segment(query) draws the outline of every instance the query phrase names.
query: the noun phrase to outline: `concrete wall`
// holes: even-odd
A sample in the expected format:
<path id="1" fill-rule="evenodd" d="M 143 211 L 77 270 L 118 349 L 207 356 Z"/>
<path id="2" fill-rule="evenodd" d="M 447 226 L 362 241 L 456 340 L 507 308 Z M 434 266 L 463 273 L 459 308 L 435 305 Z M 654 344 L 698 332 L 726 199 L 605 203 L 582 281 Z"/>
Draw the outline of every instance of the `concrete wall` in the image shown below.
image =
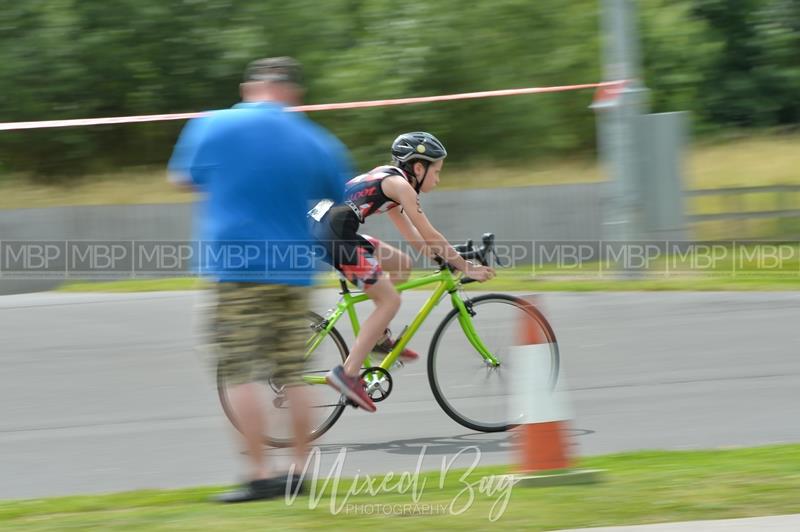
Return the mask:
<path id="1" fill-rule="evenodd" d="M 428 196 L 422 196 L 422 206 L 434 225 L 453 242 L 470 238 L 478 239 L 483 232 L 494 232 L 500 240 L 514 241 L 547 240 L 601 240 L 601 211 L 604 184 L 579 184 L 571 185 L 545 186 L 438 192 Z M 389 220 L 385 218 L 374 222 L 370 218 L 369 231 L 378 235 L 397 235 Z"/>
<path id="2" fill-rule="evenodd" d="M 500 241 L 563 240 L 601 240 L 601 211 L 605 188 L 604 184 L 568 185 L 450 191 L 442 191 L 422 198 L 422 206 L 436 227 L 452 241 L 457 242 L 471 238 L 478 242 L 483 232 L 494 232 Z M 192 238 L 192 204 L 158 204 L 151 205 L 90 206 L 0 210 L 0 241 L 126 240 L 188 240 Z M 3 278 L 0 270 L 0 294 L 52 289 L 60 283 L 60 279 L 15 279 Z M 386 240 L 400 240 L 399 235 L 385 216 L 377 216 L 368 223 L 368 233 Z"/>

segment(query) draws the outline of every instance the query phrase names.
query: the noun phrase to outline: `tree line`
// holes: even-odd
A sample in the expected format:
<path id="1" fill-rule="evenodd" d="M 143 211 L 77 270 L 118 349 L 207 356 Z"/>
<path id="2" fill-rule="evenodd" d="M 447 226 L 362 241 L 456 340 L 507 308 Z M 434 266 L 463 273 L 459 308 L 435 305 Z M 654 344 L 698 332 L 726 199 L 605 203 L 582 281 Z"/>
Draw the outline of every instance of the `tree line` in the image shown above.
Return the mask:
<path id="1" fill-rule="evenodd" d="M 602 79 L 598 0 L 498 0 L 475 2 L 460 0 L 291 0 L 50 0 L 3 3 L 0 7 L 0 122 L 182 112 L 228 107 L 238 100 L 237 86 L 247 61 L 263 56 L 292 55 L 304 63 L 308 80 L 307 102 L 319 103 L 590 82 Z M 639 3 L 638 23 L 642 42 L 643 75 L 653 111 L 691 110 L 699 133 L 725 128 L 757 128 L 799 124 L 800 113 L 800 3 L 796 0 L 650 0 Z M 351 149 L 359 166 L 380 162 L 391 139 L 402 130 L 429 129 L 445 140 L 453 159 L 465 162 L 522 161 L 537 157 L 558 157 L 591 152 L 595 142 L 594 117 L 588 107 L 592 93 L 571 92 L 397 107 L 317 113 L 312 116 L 336 133 Z M 21 171 L 45 180 L 121 167 L 165 163 L 181 123 L 156 123 L 0 133 L 0 175 Z"/>

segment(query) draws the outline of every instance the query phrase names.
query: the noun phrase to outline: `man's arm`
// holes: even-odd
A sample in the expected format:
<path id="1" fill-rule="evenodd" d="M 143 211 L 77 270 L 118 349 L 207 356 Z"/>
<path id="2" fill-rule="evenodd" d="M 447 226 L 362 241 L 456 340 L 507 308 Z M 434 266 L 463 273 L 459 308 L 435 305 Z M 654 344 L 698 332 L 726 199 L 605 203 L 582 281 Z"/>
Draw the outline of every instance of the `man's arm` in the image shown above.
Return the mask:
<path id="1" fill-rule="evenodd" d="M 204 146 L 206 142 L 206 131 L 208 122 L 208 118 L 198 118 L 189 121 L 182 131 L 176 144 L 168 165 L 168 180 L 183 190 L 194 192 L 202 190 L 205 183 L 205 172 L 209 166 L 202 161 L 206 156 Z"/>

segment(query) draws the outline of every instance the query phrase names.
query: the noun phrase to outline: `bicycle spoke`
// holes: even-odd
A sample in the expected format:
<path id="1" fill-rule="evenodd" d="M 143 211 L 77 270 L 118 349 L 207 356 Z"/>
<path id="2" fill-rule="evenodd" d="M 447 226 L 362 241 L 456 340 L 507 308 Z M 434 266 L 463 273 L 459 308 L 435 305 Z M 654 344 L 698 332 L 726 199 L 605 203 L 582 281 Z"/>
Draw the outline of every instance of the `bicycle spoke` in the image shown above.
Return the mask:
<path id="1" fill-rule="evenodd" d="M 268 431 L 264 436 L 265 443 L 278 447 L 290 445 L 293 438 L 291 430 L 290 406 L 283 387 L 268 378 L 261 381 L 261 402 L 264 406 L 267 419 L 265 425 Z M 317 315 L 310 314 L 309 319 L 309 340 L 306 345 L 316 344 L 306 365 L 315 368 L 304 371 L 303 375 L 319 380 L 334 366 L 343 362 L 347 352 L 347 347 L 335 329 L 323 336 L 314 331 L 323 319 Z M 340 395 L 321 380 L 319 385 L 310 382 L 307 390 L 312 411 L 312 428 L 311 439 L 318 437 L 328 429 L 338 418 L 345 407 Z M 219 394 L 226 414 L 233 424 L 238 427 L 236 414 L 227 400 L 227 388 L 223 379 L 218 377 Z"/>
<path id="2" fill-rule="evenodd" d="M 429 355 L 429 378 L 434 395 L 446 413 L 459 423 L 475 430 L 490 431 L 505 430 L 518 416 L 509 414 L 511 398 L 510 380 L 505 373 L 514 371 L 513 361 L 509 356 L 510 350 L 517 342 L 519 325 L 526 319 L 530 319 L 530 315 L 523 302 L 510 296 L 488 295 L 475 298 L 472 302 L 475 314 L 472 318 L 473 327 L 483 343 L 499 362 L 498 366 L 488 365 L 467 338 L 458 322 L 456 314 L 451 312 L 436 332 Z M 554 344 L 551 351 L 554 373 L 557 374 L 558 356 L 557 348 Z M 476 365 L 474 357 L 478 357 L 482 364 Z"/>

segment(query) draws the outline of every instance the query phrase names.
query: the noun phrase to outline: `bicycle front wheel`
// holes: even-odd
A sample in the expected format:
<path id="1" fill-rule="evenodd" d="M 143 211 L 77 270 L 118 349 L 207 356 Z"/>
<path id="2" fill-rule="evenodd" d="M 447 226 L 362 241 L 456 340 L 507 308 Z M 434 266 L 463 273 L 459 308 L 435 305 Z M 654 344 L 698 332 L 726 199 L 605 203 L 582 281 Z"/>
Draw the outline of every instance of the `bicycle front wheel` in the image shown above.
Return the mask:
<path id="1" fill-rule="evenodd" d="M 294 442 L 290 412 L 291 405 L 282 386 L 277 385 L 269 376 L 262 376 L 259 380 L 260 401 L 265 418 L 263 440 L 266 445 L 277 447 L 290 447 Z M 327 335 L 321 330 L 324 326 L 324 318 L 310 311 L 307 315 L 310 337 L 306 345 L 319 344 L 307 358 L 304 375 L 321 376 L 336 365 L 343 363 L 348 354 L 348 348 L 344 340 L 334 327 Z M 343 412 L 345 405 L 340 395 L 328 385 L 308 385 L 307 392 L 311 412 L 308 442 L 317 439 L 334 425 Z M 228 387 L 222 374 L 218 370 L 217 375 L 218 395 L 225 414 L 237 430 L 241 431 L 238 415 L 228 397 Z"/>
<path id="2" fill-rule="evenodd" d="M 428 358 L 428 378 L 434 397 L 442 409 L 456 422 L 470 429 L 483 432 L 502 432 L 521 422 L 522 412 L 516 413 L 511 406 L 511 375 L 515 369 L 509 355 L 510 348 L 518 344 L 520 326 L 536 327 L 549 346 L 550 384 L 555 387 L 559 370 L 559 354 L 555 334 L 544 316 L 529 302 L 517 297 L 501 294 L 486 294 L 466 301 L 474 313 L 471 319 L 475 330 L 483 343 L 500 363 L 496 366 L 486 362 L 466 336 L 458 321 L 459 313 L 455 308 L 442 320 L 431 341 Z"/>

